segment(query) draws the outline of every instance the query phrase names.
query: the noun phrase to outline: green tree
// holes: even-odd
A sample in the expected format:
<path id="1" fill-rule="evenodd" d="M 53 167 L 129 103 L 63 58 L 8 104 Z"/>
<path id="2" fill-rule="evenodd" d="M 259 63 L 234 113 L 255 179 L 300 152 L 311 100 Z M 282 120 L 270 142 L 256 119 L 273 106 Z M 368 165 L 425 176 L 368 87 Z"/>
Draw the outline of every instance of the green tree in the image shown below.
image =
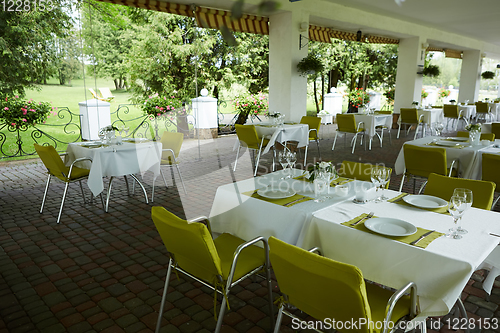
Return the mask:
<path id="1" fill-rule="evenodd" d="M 52 64 L 56 58 L 56 53 L 53 47 L 53 36 L 64 38 L 68 32 L 72 21 L 68 14 L 71 10 L 70 5 L 63 0 L 52 0 L 46 8 L 33 8 L 21 11 L 0 11 L 0 18 L 0 55 L 0 94 L 13 94 L 24 95 L 26 88 L 35 88 L 54 73 Z"/>

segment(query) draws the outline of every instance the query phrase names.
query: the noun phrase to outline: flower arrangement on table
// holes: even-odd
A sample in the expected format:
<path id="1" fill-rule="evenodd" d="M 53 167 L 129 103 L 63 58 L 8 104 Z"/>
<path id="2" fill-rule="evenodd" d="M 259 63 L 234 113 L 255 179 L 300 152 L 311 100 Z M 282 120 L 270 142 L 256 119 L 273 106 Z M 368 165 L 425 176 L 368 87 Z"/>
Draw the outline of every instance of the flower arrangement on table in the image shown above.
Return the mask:
<path id="1" fill-rule="evenodd" d="M 465 129 L 470 132 L 474 131 L 477 132 L 481 132 L 481 124 L 469 124 L 465 126 Z"/>
<path id="2" fill-rule="evenodd" d="M 177 92 L 175 90 L 173 93 L 167 94 L 165 96 L 161 96 L 158 94 L 151 95 L 143 102 L 142 109 L 146 115 L 148 115 L 152 118 L 170 113 L 178 114 L 179 112 L 183 112 L 182 105 L 182 101 L 176 96 Z"/>
<path id="3" fill-rule="evenodd" d="M 438 95 L 443 98 L 448 97 L 450 94 L 450 90 L 443 88 L 442 88 L 438 91 Z"/>
<path id="4" fill-rule="evenodd" d="M 370 103 L 370 96 L 367 91 L 362 88 L 356 88 L 352 90 L 351 90 L 348 95 L 348 100 L 350 105 L 357 108 L 365 106 Z"/>
<path id="5" fill-rule="evenodd" d="M 424 88 L 422 88 L 421 97 L 423 99 L 427 98 L 429 94 Z"/>
<path id="6" fill-rule="evenodd" d="M 267 115 L 268 118 L 279 118 L 281 115 L 281 113 L 277 112 L 276 113 L 272 113 L 268 112 Z"/>
<path id="7" fill-rule="evenodd" d="M 452 99 L 453 100 L 449 100 L 449 103 L 453 104 L 456 103 L 456 100 Z"/>
<path id="8" fill-rule="evenodd" d="M 52 107 L 50 103 L 46 102 L 36 102 L 31 99 L 27 101 L 16 96 L 2 98 L 0 101 L 0 118 L 4 120 L 9 125 L 18 129 L 22 127 L 36 126 L 34 125 L 45 123 L 50 114 L 56 115 L 57 108 Z"/>
<path id="9" fill-rule="evenodd" d="M 307 181 L 313 182 L 317 175 L 317 172 L 322 169 L 334 176 L 331 178 L 337 178 L 338 176 L 337 172 L 336 172 L 335 168 L 331 162 L 321 161 L 323 162 L 316 162 L 314 165 L 310 166 L 303 176 Z"/>

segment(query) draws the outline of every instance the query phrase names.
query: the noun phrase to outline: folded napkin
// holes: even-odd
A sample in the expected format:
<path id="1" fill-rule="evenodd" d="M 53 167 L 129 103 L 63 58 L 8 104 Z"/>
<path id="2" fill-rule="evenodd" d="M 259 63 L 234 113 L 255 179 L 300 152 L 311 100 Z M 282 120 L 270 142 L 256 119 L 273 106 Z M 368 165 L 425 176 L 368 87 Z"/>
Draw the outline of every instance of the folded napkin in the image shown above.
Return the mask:
<path id="1" fill-rule="evenodd" d="M 430 142 L 425 145 L 433 146 L 450 148 L 461 149 L 465 148 L 466 146 L 463 145 L 457 142 L 457 145 L 453 146 L 444 146 L 440 145 L 435 142 Z"/>
<path id="2" fill-rule="evenodd" d="M 402 200 L 404 196 L 410 195 L 407 193 L 403 193 L 391 199 L 387 200 L 389 202 L 398 204 L 412 207 L 426 210 L 438 213 L 443 214 L 449 215 L 447 208 L 448 207 L 434 208 L 435 209 L 427 208 L 423 208 L 417 207 L 407 203 L 403 200 Z"/>
<path id="3" fill-rule="evenodd" d="M 342 223 L 341 224 L 361 231 L 377 235 L 397 241 L 410 245 L 410 243 L 417 240 L 424 234 L 431 231 L 423 228 L 417 227 L 417 232 L 411 235 L 407 236 L 394 237 L 381 234 L 372 231 L 365 227 L 364 224 L 367 220 L 361 222 L 353 226 L 352 224 L 354 224 L 365 217 L 369 214 L 362 214 L 349 221 Z M 415 244 L 413 246 L 425 249 L 431 242 L 440 237 L 444 235 L 444 233 L 433 231 L 432 233 L 426 236 Z M 373 216 L 374 218 L 377 216 Z"/>
<path id="4" fill-rule="evenodd" d="M 87 148 L 93 149 L 94 148 L 106 147 L 109 145 L 101 144 L 96 145 L 88 144 L 83 144 L 80 146 Z"/>
<path id="5" fill-rule="evenodd" d="M 300 194 L 296 194 L 293 196 L 287 198 L 279 199 L 271 199 L 260 196 L 257 192 L 259 190 L 254 190 L 256 191 L 251 191 L 243 192 L 242 194 L 258 199 L 279 205 L 286 207 L 290 207 L 297 204 L 304 202 L 309 201 L 314 199 L 310 197 L 301 195 Z"/>

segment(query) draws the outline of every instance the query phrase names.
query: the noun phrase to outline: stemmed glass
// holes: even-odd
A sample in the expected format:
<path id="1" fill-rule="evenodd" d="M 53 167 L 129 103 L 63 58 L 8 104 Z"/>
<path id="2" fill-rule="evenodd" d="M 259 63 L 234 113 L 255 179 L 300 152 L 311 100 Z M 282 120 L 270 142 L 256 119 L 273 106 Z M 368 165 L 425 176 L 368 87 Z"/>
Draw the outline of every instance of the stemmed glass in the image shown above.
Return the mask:
<path id="1" fill-rule="evenodd" d="M 131 129 L 127 126 L 123 126 L 123 130 L 125 133 L 125 137 L 129 136 L 128 135 L 129 129 Z"/>
<path id="2" fill-rule="evenodd" d="M 285 174 L 286 172 L 287 167 L 289 164 L 289 160 L 287 157 L 287 151 L 285 150 L 281 151 L 280 150 L 278 157 L 279 163 L 281 164 L 282 168 L 284 171 Z M 288 176 L 284 176 L 280 178 L 282 180 L 290 178 Z"/>
<path id="3" fill-rule="evenodd" d="M 380 170 L 382 169 L 378 168 L 375 167 L 371 169 L 371 173 L 370 178 L 376 189 L 376 197 L 375 202 L 380 202 L 381 200 L 381 199 L 378 194 L 378 192 L 380 184 Z"/>
<path id="4" fill-rule="evenodd" d="M 454 191 L 453 196 L 458 196 L 462 198 L 465 204 L 465 209 L 464 207 L 463 213 L 470 208 L 472 206 L 473 200 L 473 194 L 471 190 L 463 188 L 456 188 Z M 457 234 L 466 234 L 469 232 L 468 231 L 464 229 L 458 223 L 456 230 Z M 463 215 L 463 214 L 460 218 L 460 221 Z"/>
<path id="5" fill-rule="evenodd" d="M 380 202 L 383 201 L 390 199 L 384 195 L 384 189 L 387 183 L 389 182 L 390 174 L 387 168 L 383 167 L 378 168 L 379 170 L 378 175 L 378 179 L 380 186 L 381 191 L 381 195 L 379 199 L 378 199 Z"/>
<path id="6" fill-rule="evenodd" d="M 296 153 L 291 151 L 287 151 L 287 155 L 288 166 L 290 170 L 290 174 L 289 174 L 288 178 L 291 178 L 292 176 L 292 170 L 294 167 L 297 160 L 297 158 Z"/>
<path id="7" fill-rule="evenodd" d="M 454 219 L 454 223 L 458 226 L 458 221 L 462 216 L 466 208 L 466 204 L 463 197 L 457 195 L 453 195 L 450 200 L 448 207 L 448 211 Z M 457 228 L 451 228 L 450 233 L 445 236 L 454 239 L 460 239 L 463 237 L 457 232 Z"/>
<path id="8" fill-rule="evenodd" d="M 444 128 L 444 124 L 440 122 L 436 123 L 434 123 L 434 128 L 436 135 L 437 136 L 441 136 L 441 132 L 442 132 Z"/>

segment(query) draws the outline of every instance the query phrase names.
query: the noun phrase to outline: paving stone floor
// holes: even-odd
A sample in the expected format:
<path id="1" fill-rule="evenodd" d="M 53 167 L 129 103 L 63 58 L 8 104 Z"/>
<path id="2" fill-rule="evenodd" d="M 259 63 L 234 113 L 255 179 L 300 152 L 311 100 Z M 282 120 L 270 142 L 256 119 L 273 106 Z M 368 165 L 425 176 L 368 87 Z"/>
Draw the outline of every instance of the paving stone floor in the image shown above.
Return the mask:
<path id="1" fill-rule="evenodd" d="M 0 332 L 151 332 L 155 327 L 167 265 L 166 251 L 150 217 L 150 210 L 153 205 L 161 205 L 183 218 L 192 218 L 209 214 L 217 186 L 252 177 L 250 154 L 246 151 L 240 159 L 237 170 L 233 172 L 235 135 L 212 140 L 186 140 L 183 146 L 181 167 L 188 194 L 183 193 L 177 173 L 167 169 L 168 188 L 158 179 L 156 185 L 155 202 L 147 205 L 137 189 L 134 195 L 128 196 L 123 178 L 114 182 L 109 212 L 105 214 L 99 199 L 84 205 L 77 184 L 71 184 L 60 225 L 56 220 L 64 184 L 55 181 L 51 184 L 44 212 L 40 215 L 39 210 L 46 180 L 45 169 L 39 160 L 0 163 Z M 181 275 L 178 280 L 173 274 L 168 294 L 162 332 L 205 332 L 214 330 L 213 292 Z M 247 279 L 234 289 L 230 298 L 231 310 L 225 315 L 223 332 L 269 332 L 269 317 L 267 313 L 265 282 Z M 373 163 L 384 163 L 391 168 L 404 141 L 411 139 L 412 135 L 396 140 L 394 130 L 392 145 L 385 141 L 382 149 L 375 140 L 372 151 L 366 151 L 358 145 L 354 154 L 340 141 L 335 151 L 331 150 L 336 125 L 328 125 L 321 128 L 321 157 L 339 164 L 343 159 Z M 462 296 L 470 317 L 477 319 L 499 318 L 500 286 L 497 282 L 489 300 L 481 288 L 484 271 L 474 273 Z M 271 161 L 269 153 L 261 163 L 260 173 L 269 172 Z M 150 197 L 152 178 L 147 173 L 143 180 Z M 389 188 L 398 189 L 400 177 L 393 175 Z M 313 143 L 310 150 L 310 161 L 319 156 Z M 285 320 L 282 332 L 292 332 L 290 320 Z M 442 326 L 440 332 L 449 332 L 448 327 Z M 279 289 L 274 282 L 275 297 Z M 90 193 L 87 187 L 85 191 L 88 199 Z"/>

